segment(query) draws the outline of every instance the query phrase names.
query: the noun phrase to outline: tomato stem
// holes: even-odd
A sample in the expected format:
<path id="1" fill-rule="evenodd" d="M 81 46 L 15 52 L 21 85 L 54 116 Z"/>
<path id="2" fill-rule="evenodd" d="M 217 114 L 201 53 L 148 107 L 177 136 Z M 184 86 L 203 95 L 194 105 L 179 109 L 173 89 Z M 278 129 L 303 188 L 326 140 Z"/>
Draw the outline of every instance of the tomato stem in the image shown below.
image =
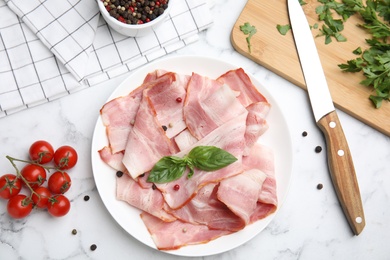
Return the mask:
<path id="1" fill-rule="evenodd" d="M 16 171 L 16 175 L 20 178 L 31 192 L 31 195 L 29 196 L 29 200 L 31 200 L 33 195 L 35 194 L 39 198 L 38 202 L 41 198 L 40 195 L 34 191 L 30 184 L 24 177 L 20 172 L 14 161 L 16 161 L 31 164 L 39 166 L 43 168 L 49 172 L 52 169 L 62 172 L 62 170 L 57 168 L 57 167 L 46 166 L 36 162 L 27 160 L 18 159 L 7 155 L 6 157 L 10 162 Z"/>

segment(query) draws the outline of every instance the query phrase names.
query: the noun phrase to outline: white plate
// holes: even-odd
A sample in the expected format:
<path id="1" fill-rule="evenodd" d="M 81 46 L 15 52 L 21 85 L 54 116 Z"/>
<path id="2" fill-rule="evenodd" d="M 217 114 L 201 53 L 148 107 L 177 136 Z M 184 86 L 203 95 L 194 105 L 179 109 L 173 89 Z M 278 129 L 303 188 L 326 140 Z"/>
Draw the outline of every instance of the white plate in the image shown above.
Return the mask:
<path id="1" fill-rule="evenodd" d="M 108 167 L 100 158 L 98 151 L 108 144 L 104 125 L 99 117 L 96 124 L 92 142 L 92 164 L 94 177 L 98 191 L 107 209 L 120 226 L 136 239 L 149 246 L 156 249 L 156 247 L 139 215 L 141 211 L 121 201 L 116 200 L 115 195 L 115 171 Z M 275 157 L 275 164 L 277 187 L 277 192 L 279 203 L 278 210 L 286 197 L 291 178 L 292 162 L 292 148 L 290 134 L 284 117 L 276 101 L 260 83 L 258 80 L 248 73 L 253 83 L 268 100 L 271 104 L 271 109 L 267 119 L 269 123 L 269 129 L 261 138 L 261 143 L 273 148 Z M 140 85 L 147 73 L 154 71 L 156 69 L 162 69 L 190 75 L 193 72 L 212 78 L 216 78 L 229 70 L 238 68 L 237 66 L 217 59 L 194 56 L 177 56 L 179 57 L 168 58 L 151 63 L 139 69 L 122 82 L 109 98 L 108 101 L 119 96 L 127 95 L 132 90 Z M 221 253 L 232 249 L 248 241 L 261 232 L 271 221 L 275 217 L 275 213 L 262 220 L 256 222 L 248 226 L 244 229 L 230 235 L 221 237 L 206 244 L 186 246 L 177 250 L 165 251 L 171 254 L 183 256 L 206 256 Z"/>

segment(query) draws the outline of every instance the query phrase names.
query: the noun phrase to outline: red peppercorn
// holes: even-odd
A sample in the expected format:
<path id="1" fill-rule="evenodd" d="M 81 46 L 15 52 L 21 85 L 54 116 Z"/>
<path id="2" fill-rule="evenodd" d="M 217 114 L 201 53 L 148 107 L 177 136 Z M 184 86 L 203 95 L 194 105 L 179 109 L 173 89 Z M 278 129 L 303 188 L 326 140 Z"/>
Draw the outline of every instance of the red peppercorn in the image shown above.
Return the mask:
<path id="1" fill-rule="evenodd" d="M 118 19 L 120 22 L 125 23 L 125 19 L 121 16 L 119 16 Z"/>
<path id="2" fill-rule="evenodd" d="M 179 97 L 175 100 L 179 103 L 182 102 L 182 98 L 180 97 Z"/>
<path id="3" fill-rule="evenodd" d="M 108 6 L 105 7 L 108 12 L 111 10 L 110 6 L 106 5 Z"/>
<path id="4" fill-rule="evenodd" d="M 177 191 L 181 188 L 180 187 L 177 183 L 176 186 L 175 184 L 173 188 L 176 192 Z"/>

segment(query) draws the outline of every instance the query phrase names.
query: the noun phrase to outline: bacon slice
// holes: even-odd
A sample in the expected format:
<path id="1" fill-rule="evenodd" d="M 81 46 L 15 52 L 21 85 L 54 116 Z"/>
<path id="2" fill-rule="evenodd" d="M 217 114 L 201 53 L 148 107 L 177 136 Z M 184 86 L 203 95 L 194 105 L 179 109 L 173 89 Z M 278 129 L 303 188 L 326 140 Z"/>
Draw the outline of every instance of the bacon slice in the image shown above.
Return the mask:
<path id="1" fill-rule="evenodd" d="M 173 210 L 166 208 L 167 211 L 182 221 L 194 224 L 200 224 L 207 225 L 210 229 L 214 229 L 236 231 L 243 229 L 245 227 L 245 223 L 242 218 L 233 213 L 227 206 L 218 199 L 217 192 L 219 189 L 219 184 L 212 184 L 214 183 L 206 185 L 200 189 L 196 196 L 188 203 L 183 207 L 177 210 Z"/>
<path id="2" fill-rule="evenodd" d="M 160 192 L 151 188 L 143 188 L 135 181 L 131 177 L 126 174 L 119 178 L 117 178 L 116 195 L 117 199 L 124 201 L 137 208 L 147 212 L 162 220 L 166 222 L 170 222 L 176 220 L 176 218 L 164 210 L 164 201 L 162 196 Z"/>
<path id="3" fill-rule="evenodd" d="M 194 136 L 199 140 L 208 133 L 215 129 L 218 125 L 210 118 L 204 110 L 202 106 L 202 102 L 213 93 L 223 85 L 215 80 L 193 73 L 188 83 L 186 100 L 184 105 L 183 112 L 184 117 L 187 127 L 193 136 Z"/>
<path id="4" fill-rule="evenodd" d="M 238 98 L 242 105 L 246 107 L 253 103 L 262 102 L 267 102 L 266 98 L 263 96 L 253 84 L 249 77 L 242 68 L 237 68 L 239 69 L 231 70 L 220 76 L 217 80 L 219 83 L 228 85 L 232 90 L 239 92 Z"/>
<path id="5" fill-rule="evenodd" d="M 161 250 L 171 250 L 178 249 L 183 246 L 190 245 L 206 243 L 217 238 L 221 236 L 226 235 L 231 233 L 230 231 L 222 230 L 213 230 L 209 229 L 206 225 L 196 225 L 179 221 L 165 222 L 160 219 L 153 216 L 144 212 L 140 215 L 158 249 Z"/>
<path id="6" fill-rule="evenodd" d="M 166 127 L 166 135 L 170 138 L 175 136 L 186 128 L 183 116 L 183 108 L 184 100 L 186 96 L 186 89 L 189 77 L 185 75 L 174 74 L 175 78 L 173 80 L 170 85 L 166 84 L 157 84 L 152 87 L 149 87 L 143 94 L 149 98 L 151 103 L 153 107 L 156 112 L 158 121 L 161 125 Z"/>
<path id="7" fill-rule="evenodd" d="M 256 143 L 251 150 L 249 155 L 243 157 L 243 163 L 245 169 L 254 169 L 252 168 L 258 169 L 264 172 L 268 176 L 264 182 L 261 193 L 259 195 L 259 201 L 266 204 L 271 204 L 276 206 L 278 204 L 277 197 L 277 189 L 275 175 L 274 161 L 274 157 L 272 149 L 264 145 L 259 145 L 261 144 Z"/>
<path id="8" fill-rule="evenodd" d="M 150 100 L 147 96 L 143 96 L 141 103 L 138 110 L 135 123 L 129 134 L 123 159 L 123 163 L 131 176 L 135 179 L 140 175 L 151 170 L 155 163 L 163 157 L 173 154 L 177 151 L 174 143 L 166 136 L 161 124 L 157 121 L 156 112 L 150 102 Z M 171 80 L 166 82 L 161 83 L 170 86 L 172 78 Z"/>
<path id="9" fill-rule="evenodd" d="M 261 135 L 268 130 L 269 127 L 267 123 L 266 118 L 269 112 L 270 108 L 270 104 L 267 102 L 257 102 L 247 106 L 248 114 L 246 124 L 247 126 L 245 134 L 246 147 L 245 148 L 244 155 L 248 155 L 252 147 L 258 140 Z"/>
<path id="10" fill-rule="evenodd" d="M 218 199 L 221 201 L 238 216 L 244 221 L 245 225 L 249 224 L 251 220 L 251 216 L 255 211 L 259 197 L 259 195 L 265 179 L 266 179 L 266 175 L 261 171 L 256 169 L 252 169 L 246 171 L 241 174 L 222 180 L 218 189 Z"/>
<path id="11" fill-rule="evenodd" d="M 236 97 L 237 93 L 232 90 L 228 85 L 220 85 L 217 81 L 203 77 L 197 74 L 193 74 L 189 82 L 188 87 L 186 101 L 183 111 L 185 121 L 190 132 L 194 136 L 199 140 L 226 122 L 246 112 L 245 109 Z M 200 76 L 203 79 L 199 79 Z"/>
<path id="12" fill-rule="evenodd" d="M 198 140 L 197 138 L 192 135 L 188 129 L 185 129 L 185 130 L 178 134 L 174 139 L 175 142 L 180 151 L 181 151 L 188 148 L 189 147 L 194 145 Z"/>
<path id="13" fill-rule="evenodd" d="M 113 154 L 110 148 L 106 146 L 97 152 L 99 153 L 101 159 L 108 165 L 112 168 L 117 171 L 127 172 L 126 168 L 125 167 L 122 162 L 123 157 L 123 153 L 121 152 L 120 152 Z"/>
<path id="14" fill-rule="evenodd" d="M 104 105 L 100 111 L 101 116 L 103 123 L 106 127 L 107 136 L 112 153 L 116 153 L 125 150 L 128 135 L 132 128 L 132 122 L 134 122 L 136 114 L 137 113 L 142 96 L 142 93 L 144 86 L 139 87 L 126 96 L 116 98 L 108 102 Z"/>

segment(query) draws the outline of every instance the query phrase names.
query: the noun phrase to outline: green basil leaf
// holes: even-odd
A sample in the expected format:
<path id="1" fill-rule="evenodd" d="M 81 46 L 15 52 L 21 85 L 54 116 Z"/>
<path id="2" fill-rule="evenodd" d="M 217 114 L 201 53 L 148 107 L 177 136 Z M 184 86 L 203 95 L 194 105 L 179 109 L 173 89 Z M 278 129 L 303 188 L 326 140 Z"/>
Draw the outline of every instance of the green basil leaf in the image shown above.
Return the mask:
<path id="1" fill-rule="evenodd" d="M 188 158 L 190 158 L 193 165 L 197 168 L 204 171 L 213 171 L 218 170 L 229 165 L 238 159 L 228 152 L 224 150 L 214 146 L 198 146 L 193 148 L 188 155 Z"/>
<path id="2" fill-rule="evenodd" d="M 147 180 L 148 182 L 159 183 L 165 183 L 173 181 L 180 178 L 183 174 L 186 168 L 186 164 L 184 160 L 181 158 L 173 156 L 166 156 L 159 160 L 152 169 L 149 175 Z"/>

